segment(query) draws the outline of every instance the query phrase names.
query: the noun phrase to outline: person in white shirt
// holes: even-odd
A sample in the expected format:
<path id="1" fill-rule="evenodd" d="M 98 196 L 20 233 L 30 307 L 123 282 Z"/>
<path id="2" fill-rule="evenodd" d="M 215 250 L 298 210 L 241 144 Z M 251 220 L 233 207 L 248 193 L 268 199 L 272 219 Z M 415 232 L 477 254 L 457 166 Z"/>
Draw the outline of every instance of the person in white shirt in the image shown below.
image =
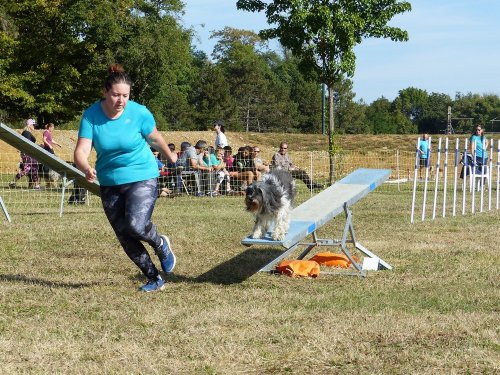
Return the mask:
<path id="1" fill-rule="evenodd" d="M 214 129 L 216 133 L 215 144 L 215 148 L 223 148 L 227 146 L 228 146 L 228 142 L 227 138 L 225 134 L 224 125 L 223 121 L 219 120 L 215 122 L 214 123 Z"/>

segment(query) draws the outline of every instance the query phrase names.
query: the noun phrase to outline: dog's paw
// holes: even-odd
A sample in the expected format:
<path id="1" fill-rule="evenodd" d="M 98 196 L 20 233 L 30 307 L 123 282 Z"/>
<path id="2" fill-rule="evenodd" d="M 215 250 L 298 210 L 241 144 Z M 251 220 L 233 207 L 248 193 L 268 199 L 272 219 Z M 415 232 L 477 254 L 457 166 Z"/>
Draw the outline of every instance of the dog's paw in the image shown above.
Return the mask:
<path id="1" fill-rule="evenodd" d="M 284 240 L 284 239 L 286 235 L 286 233 L 282 233 L 274 232 L 272 235 L 272 239 L 276 241 L 280 241 Z"/>
<path id="2" fill-rule="evenodd" d="M 251 236 L 252 238 L 259 239 L 263 237 L 263 235 L 262 231 L 258 230 L 257 230 L 253 232 Z"/>

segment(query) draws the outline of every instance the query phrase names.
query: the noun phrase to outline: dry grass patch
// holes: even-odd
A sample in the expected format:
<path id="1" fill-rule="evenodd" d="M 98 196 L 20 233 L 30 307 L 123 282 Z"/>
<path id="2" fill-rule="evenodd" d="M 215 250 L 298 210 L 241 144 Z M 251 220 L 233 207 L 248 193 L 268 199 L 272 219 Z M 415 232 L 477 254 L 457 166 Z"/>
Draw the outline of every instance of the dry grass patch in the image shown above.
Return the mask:
<path id="1" fill-rule="evenodd" d="M 3 374 L 34 373 L 101 374 L 105 373 L 216 374 L 453 374 L 499 373 L 499 245 L 497 212 L 444 219 L 409 225 L 409 194 L 393 192 L 374 192 L 353 207 L 355 229 L 360 242 L 394 266 L 394 270 L 371 273 L 366 278 L 329 276 L 303 280 L 253 273 L 277 253 L 278 249 L 245 247 L 238 242 L 251 230 L 252 219 L 238 198 L 159 200 L 154 215 L 155 224 L 170 236 L 178 259 L 178 265 L 173 275 L 168 276 L 168 288 L 160 293 L 142 294 L 136 290 L 144 280 L 119 246 L 102 211 L 83 208 L 59 218 L 53 213 L 43 215 L 13 214 L 14 223 L 0 222 L 2 249 L 0 253 L 0 355 Z M 320 235 L 340 236 L 344 221 L 338 218 L 321 229 Z"/>

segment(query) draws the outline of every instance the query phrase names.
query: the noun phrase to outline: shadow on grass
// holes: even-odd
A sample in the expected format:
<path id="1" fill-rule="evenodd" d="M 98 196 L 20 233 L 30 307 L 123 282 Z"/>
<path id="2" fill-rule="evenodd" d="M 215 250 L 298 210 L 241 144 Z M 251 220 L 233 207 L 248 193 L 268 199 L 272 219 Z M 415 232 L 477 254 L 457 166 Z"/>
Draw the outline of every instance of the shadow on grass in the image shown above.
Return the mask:
<path id="1" fill-rule="evenodd" d="M 20 275 L 10 275 L 0 274 L 0 281 L 20 282 L 22 283 L 35 285 L 54 288 L 59 288 L 76 289 L 88 287 L 101 284 L 97 282 L 81 283 L 73 283 L 57 282 L 45 280 L 37 278 L 33 278 Z"/>
<path id="2" fill-rule="evenodd" d="M 82 213 L 89 214 L 98 214 L 103 213 L 102 208 L 90 208 L 87 206 L 77 206 L 71 205 L 73 206 L 69 206 L 69 211 L 63 211 L 63 216 L 70 215 L 81 215 Z M 9 211 L 10 216 L 39 216 L 51 214 L 57 214 L 57 217 L 59 217 L 59 208 L 57 208 L 57 213 L 55 208 L 52 210 L 39 211 L 27 212 L 14 212 L 13 214 Z M 77 211 L 72 207 L 82 207 L 82 210 Z"/>
<path id="3" fill-rule="evenodd" d="M 208 283 L 228 285 L 243 282 L 260 270 L 264 266 L 277 257 L 282 254 L 283 250 L 268 248 L 250 248 L 225 262 L 220 264 L 204 273 L 196 277 L 188 277 L 180 275 L 168 275 L 168 282 L 181 282 Z"/>

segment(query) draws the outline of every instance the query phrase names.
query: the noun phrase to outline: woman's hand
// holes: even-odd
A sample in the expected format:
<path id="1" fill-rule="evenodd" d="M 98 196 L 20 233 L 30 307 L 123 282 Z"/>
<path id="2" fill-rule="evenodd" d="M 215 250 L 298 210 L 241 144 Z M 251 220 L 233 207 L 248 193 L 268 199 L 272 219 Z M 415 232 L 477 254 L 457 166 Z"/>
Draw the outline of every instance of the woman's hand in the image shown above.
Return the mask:
<path id="1" fill-rule="evenodd" d="M 84 173 L 85 173 L 86 180 L 90 182 L 94 182 L 96 179 L 97 178 L 96 171 L 94 168 L 90 167 L 86 169 Z"/>
<path id="2" fill-rule="evenodd" d="M 76 146 L 74 153 L 74 161 L 76 165 L 80 170 L 84 172 L 86 180 L 90 182 L 94 182 L 97 177 L 95 168 L 90 166 L 88 160 L 91 151 L 92 145 L 92 141 L 89 139 L 79 137 Z"/>

